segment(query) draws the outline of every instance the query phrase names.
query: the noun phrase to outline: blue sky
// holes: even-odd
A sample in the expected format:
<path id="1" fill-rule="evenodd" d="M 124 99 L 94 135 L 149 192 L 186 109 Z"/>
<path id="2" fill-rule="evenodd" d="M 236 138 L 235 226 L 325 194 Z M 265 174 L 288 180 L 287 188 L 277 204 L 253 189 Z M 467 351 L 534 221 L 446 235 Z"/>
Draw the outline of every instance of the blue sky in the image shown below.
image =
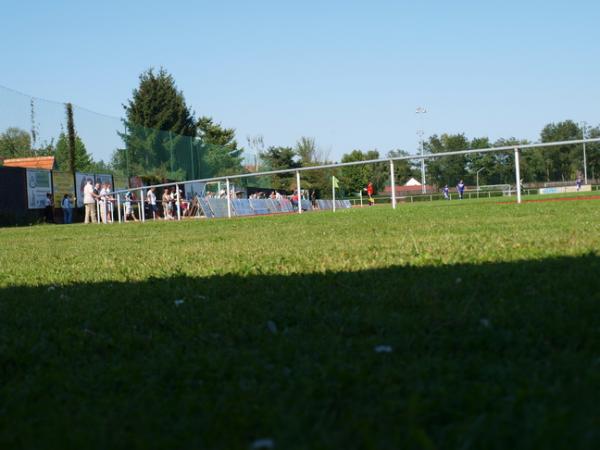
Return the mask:
<path id="1" fill-rule="evenodd" d="M 141 72 L 149 67 L 162 66 L 172 74 L 196 115 L 209 115 L 225 126 L 236 128 L 238 141 L 245 145 L 247 135 L 263 134 L 267 145 L 293 145 L 300 136 L 313 136 L 334 161 L 354 148 L 379 150 L 382 154 L 395 147 L 414 152 L 419 141 L 415 131 L 421 127 L 429 134 L 464 132 L 469 136 L 537 138 L 541 127 L 548 122 L 569 119 L 600 123 L 599 3 L 591 1 L 361 1 L 188 1 L 21 2 L 4 0 L 0 19 L 1 85 L 42 98 L 70 102 L 108 116 L 120 117 Z M 81 111 L 75 122 L 96 155 L 106 158 L 112 149 L 113 130 L 118 120 Z M 16 107 L 17 99 L 0 103 L 0 129 L 15 123 L 28 128 L 28 108 Z M 41 105 L 37 121 L 60 121 L 61 110 L 48 104 L 46 113 Z M 429 112 L 420 118 L 414 113 L 417 106 L 425 106 Z"/>

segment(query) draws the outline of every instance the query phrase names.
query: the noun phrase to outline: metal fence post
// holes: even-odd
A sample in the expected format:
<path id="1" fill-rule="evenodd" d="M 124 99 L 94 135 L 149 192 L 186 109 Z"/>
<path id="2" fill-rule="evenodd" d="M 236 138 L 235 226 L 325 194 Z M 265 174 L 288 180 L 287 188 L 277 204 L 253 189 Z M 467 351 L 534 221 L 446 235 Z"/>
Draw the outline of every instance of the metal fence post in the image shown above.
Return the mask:
<path id="1" fill-rule="evenodd" d="M 180 202 L 179 185 L 177 184 L 175 185 L 176 189 L 176 193 L 177 211 L 177 217 L 180 222 L 181 219 L 181 211 Z"/>
<path id="2" fill-rule="evenodd" d="M 390 160 L 390 177 L 391 189 L 392 197 L 391 195 L 392 203 L 392 208 L 396 210 L 396 202 L 395 181 L 394 164 L 393 160 Z"/>
<path id="3" fill-rule="evenodd" d="M 118 217 L 118 222 L 120 223 L 122 222 L 121 209 L 120 194 L 117 194 L 117 200 L 116 198 L 117 203 Z"/>
<path id="4" fill-rule="evenodd" d="M 300 172 L 296 170 L 297 193 L 298 199 L 298 213 L 301 214 L 302 212 L 302 202 L 301 193 L 300 176 Z"/>
<path id="5" fill-rule="evenodd" d="M 227 204 L 227 208 L 228 218 L 231 218 L 231 206 L 230 189 L 230 185 L 229 178 L 226 178 L 226 188 Z"/>
<path id="6" fill-rule="evenodd" d="M 144 195 L 144 191 L 142 187 L 140 190 L 140 211 L 141 221 L 144 222 L 145 222 L 145 212 Z"/>
<path id="7" fill-rule="evenodd" d="M 333 199 L 332 206 L 333 212 L 336 212 L 335 195 L 335 187 L 333 181 L 333 177 L 332 179 L 332 201 Z"/>
<path id="8" fill-rule="evenodd" d="M 518 147 L 515 147 L 514 151 L 515 159 L 515 170 L 516 184 L 517 204 L 521 204 L 522 199 L 521 198 L 521 187 L 520 164 L 520 151 Z"/>

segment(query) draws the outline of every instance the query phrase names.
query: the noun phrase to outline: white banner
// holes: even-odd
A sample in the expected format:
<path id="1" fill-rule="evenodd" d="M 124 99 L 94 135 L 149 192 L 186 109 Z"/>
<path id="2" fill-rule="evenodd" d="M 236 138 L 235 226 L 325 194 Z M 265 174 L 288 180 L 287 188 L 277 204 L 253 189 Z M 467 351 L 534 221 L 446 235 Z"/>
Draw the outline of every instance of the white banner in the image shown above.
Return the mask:
<path id="1" fill-rule="evenodd" d="M 45 208 L 47 195 L 52 193 L 51 172 L 46 170 L 32 169 L 27 169 L 28 209 L 41 209 Z"/>
<path id="2" fill-rule="evenodd" d="M 577 192 L 592 192 L 592 185 L 582 185 L 579 189 L 575 186 L 558 187 L 544 188 L 539 189 L 539 195 L 550 194 L 574 193 Z"/>

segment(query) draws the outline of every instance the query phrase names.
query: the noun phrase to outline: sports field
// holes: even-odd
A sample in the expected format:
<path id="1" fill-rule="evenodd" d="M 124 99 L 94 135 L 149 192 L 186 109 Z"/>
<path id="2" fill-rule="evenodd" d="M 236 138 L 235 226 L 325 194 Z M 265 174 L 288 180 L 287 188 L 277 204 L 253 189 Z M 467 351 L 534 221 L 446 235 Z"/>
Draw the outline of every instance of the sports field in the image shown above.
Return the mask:
<path id="1" fill-rule="evenodd" d="M 364 208 L 338 212 L 225 220 L 111 225 L 42 226 L 0 230 L 0 448 L 123 449 L 171 448 L 184 449 L 326 449 L 534 449 L 597 449 L 600 439 L 600 200 L 532 203 L 519 205 L 484 201 L 416 203 L 392 208 Z"/>

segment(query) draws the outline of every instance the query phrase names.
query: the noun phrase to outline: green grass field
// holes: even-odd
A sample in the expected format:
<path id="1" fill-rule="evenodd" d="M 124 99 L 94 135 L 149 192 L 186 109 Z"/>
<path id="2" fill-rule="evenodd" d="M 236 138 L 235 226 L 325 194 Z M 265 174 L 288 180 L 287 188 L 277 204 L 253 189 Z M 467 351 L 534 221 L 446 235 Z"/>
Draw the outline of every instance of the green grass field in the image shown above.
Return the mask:
<path id="1" fill-rule="evenodd" d="M 503 205 L 485 201 L 457 201 L 358 209 L 340 212 L 225 220 L 90 226 L 82 225 L 0 229 L 0 448 L 113 449 L 238 449 L 261 448 L 294 449 L 598 449 L 600 441 L 600 200 Z"/>

